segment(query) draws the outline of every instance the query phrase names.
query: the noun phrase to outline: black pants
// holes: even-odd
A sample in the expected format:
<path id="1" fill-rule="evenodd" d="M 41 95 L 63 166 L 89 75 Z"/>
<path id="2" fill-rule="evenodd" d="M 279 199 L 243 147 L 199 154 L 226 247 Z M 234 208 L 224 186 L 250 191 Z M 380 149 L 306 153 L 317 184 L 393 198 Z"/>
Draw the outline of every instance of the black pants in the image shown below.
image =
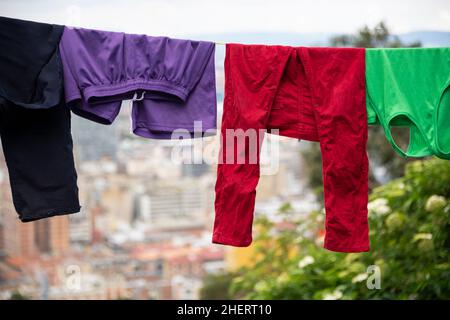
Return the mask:
<path id="1" fill-rule="evenodd" d="M 20 219 L 24 222 L 36 220 L 56 215 L 78 212 L 80 208 L 78 197 L 77 178 L 72 151 L 72 140 L 70 130 L 70 111 L 65 105 L 61 105 L 46 109 L 28 109 L 13 105 L 4 104 L 0 106 L 0 136 L 8 169 L 14 204 Z"/>
<path id="2" fill-rule="evenodd" d="M 63 97 L 63 83 L 62 68 L 58 47 L 63 30 L 62 26 L 39 23 L 0 17 L 0 137 L 8 169 L 14 204 L 21 220 L 25 222 L 62 214 L 78 212 L 80 208 L 78 198 L 77 178 L 72 151 L 73 146 L 70 129 L 70 111 L 65 105 Z"/>

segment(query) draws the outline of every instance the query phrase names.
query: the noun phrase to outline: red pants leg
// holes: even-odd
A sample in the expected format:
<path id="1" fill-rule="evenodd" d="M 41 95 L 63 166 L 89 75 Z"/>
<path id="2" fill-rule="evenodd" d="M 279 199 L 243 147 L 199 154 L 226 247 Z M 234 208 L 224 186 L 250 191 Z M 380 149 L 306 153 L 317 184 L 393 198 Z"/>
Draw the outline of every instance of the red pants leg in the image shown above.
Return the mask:
<path id="1" fill-rule="evenodd" d="M 364 49 L 354 48 L 300 48 L 301 57 L 311 89 L 312 100 L 321 149 L 323 170 L 324 195 L 326 215 L 326 230 L 324 247 L 332 251 L 345 252 L 369 251 L 368 223 L 367 214 L 368 190 L 368 160 L 366 151 L 367 133 L 367 120 L 365 100 L 365 54 Z"/>
<path id="2" fill-rule="evenodd" d="M 216 213 L 214 226 L 213 239 L 214 243 L 226 244 L 236 246 L 248 246 L 252 241 L 252 226 L 257 183 L 259 179 L 259 150 L 250 150 L 255 143 L 254 138 L 252 143 L 248 143 L 251 139 L 247 137 L 247 143 L 233 143 L 229 134 L 227 138 L 227 130 L 242 130 L 243 135 L 252 135 L 260 130 L 265 129 L 270 112 L 271 104 L 273 100 L 290 51 L 287 47 L 269 46 L 248 46 L 236 44 L 227 44 L 225 62 L 225 87 L 224 108 L 221 131 L 222 141 L 217 174 L 215 208 Z M 256 163 L 249 163 L 254 154 L 256 151 Z M 238 158 L 245 158 L 245 163 L 237 163 Z M 258 136 L 256 144 L 260 146 L 262 142 Z M 234 152 L 234 156 L 229 154 Z"/>

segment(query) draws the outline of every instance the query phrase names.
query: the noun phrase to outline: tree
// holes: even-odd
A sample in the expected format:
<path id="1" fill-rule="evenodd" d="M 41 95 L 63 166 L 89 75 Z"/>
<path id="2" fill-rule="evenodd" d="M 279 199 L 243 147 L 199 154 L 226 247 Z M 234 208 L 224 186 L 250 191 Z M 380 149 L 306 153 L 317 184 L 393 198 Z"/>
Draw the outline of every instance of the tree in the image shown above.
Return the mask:
<path id="1" fill-rule="evenodd" d="M 18 291 L 13 291 L 15 292 L 12 292 L 10 297 L 9 300 L 28 300 L 31 299 L 27 296 L 22 294 Z"/>
<path id="2" fill-rule="evenodd" d="M 221 300 L 231 299 L 230 293 L 228 289 L 235 275 L 234 273 L 222 273 L 220 274 L 212 274 L 207 276 L 204 280 L 202 289 L 200 291 L 200 299 Z"/>
<path id="3" fill-rule="evenodd" d="M 398 36 L 391 34 L 388 28 L 384 22 L 380 22 L 371 30 L 367 25 L 357 31 L 356 35 L 340 35 L 330 38 L 330 46 L 341 47 L 350 47 L 373 48 L 387 48 L 410 47 L 420 47 L 422 43 L 418 42 L 414 42 L 409 44 L 402 43 Z"/>

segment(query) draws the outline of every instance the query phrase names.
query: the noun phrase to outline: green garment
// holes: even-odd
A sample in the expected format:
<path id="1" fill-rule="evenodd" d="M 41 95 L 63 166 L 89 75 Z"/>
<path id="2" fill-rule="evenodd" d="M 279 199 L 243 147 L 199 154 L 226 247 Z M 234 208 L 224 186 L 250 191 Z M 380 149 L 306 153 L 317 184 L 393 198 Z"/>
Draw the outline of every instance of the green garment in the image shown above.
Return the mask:
<path id="1" fill-rule="evenodd" d="M 388 141 L 401 156 L 420 157 L 432 155 L 445 159 L 450 159 L 450 48 L 412 48 L 390 49 L 366 49 L 366 93 L 368 120 L 368 124 L 382 124 Z M 397 145 L 392 136 L 391 131 L 392 126 L 404 126 L 410 129 L 410 139 L 408 148 L 405 152 Z"/>

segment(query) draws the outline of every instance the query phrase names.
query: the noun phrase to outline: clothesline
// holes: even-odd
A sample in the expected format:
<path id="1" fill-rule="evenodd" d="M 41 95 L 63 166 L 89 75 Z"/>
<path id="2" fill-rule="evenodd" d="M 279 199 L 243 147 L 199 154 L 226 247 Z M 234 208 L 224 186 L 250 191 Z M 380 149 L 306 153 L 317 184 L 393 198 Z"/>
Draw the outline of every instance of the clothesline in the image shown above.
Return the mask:
<path id="1" fill-rule="evenodd" d="M 394 150 L 403 156 L 420 157 L 432 155 L 450 160 L 450 131 L 445 121 L 449 113 L 450 48 L 383 48 L 379 49 L 302 47 L 228 44 L 224 69 L 224 96 L 221 133 L 226 132 L 221 138 L 217 172 L 213 242 L 235 246 L 247 246 L 251 244 L 256 189 L 259 179 L 260 130 L 279 128 L 278 135 L 304 140 L 320 142 L 326 216 L 324 248 L 339 252 L 360 252 L 369 250 L 369 235 L 367 211 L 368 177 L 369 168 L 366 150 L 368 124 L 381 125 Z M 217 102 L 214 45 L 226 45 L 221 42 L 185 40 L 69 27 L 0 17 L 0 48 L 10 48 L 0 52 L 0 135 L 11 182 L 13 200 L 21 221 L 26 222 L 80 211 L 80 207 L 71 133 L 71 113 L 101 124 L 112 124 L 119 114 L 122 101 L 132 96 L 131 112 L 132 132 L 138 136 L 154 139 L 182 139 L 215 134 L 217 130 Z M 411 133 L 407 151 L 403 151 L 395 142 L 389 130 L 394 126 L 407 126 Z"/>

